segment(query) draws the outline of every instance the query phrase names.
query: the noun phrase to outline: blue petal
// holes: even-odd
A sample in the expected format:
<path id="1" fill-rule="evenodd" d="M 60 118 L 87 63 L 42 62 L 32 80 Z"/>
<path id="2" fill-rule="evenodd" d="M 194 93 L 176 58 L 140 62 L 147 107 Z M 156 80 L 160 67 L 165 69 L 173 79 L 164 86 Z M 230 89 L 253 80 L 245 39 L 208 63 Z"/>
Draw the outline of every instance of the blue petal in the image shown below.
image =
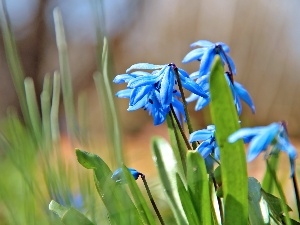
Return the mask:
<path id="1" fill-rule="evenodd" d="M 136 64 L 135 64 L 130 67 L 126 70 L 126 73 L 129 73 L 129 71 L 134 70 L 140 69 L 149 70 L 154 70 L 163 68 L 163 67 L 167 65 L 156 65 L 148 63 L 138 63 Z"/>
<path id="2" fill-rule="evenodd" d="M 152 74 L 148 76 L 140 76 L 130 80 L 128 83 L 127 87 L 132 88 L 134 88 L 146 85 L 152 85 L 159 81 L 160 79 L 160 73 L 153 75 Z"/>
<path id="3" fill-rule="evenodd" d="M 226 55 L 227 59 L 230 66 L 233 74 L 236 75 L 237 71 L 236 73 L 236 68 L 234 62 L 231 57 L 227 54 Z"/>
<path id="4" fill-rule="evenodd" d="M 228 45 L 222 42 L 218 42 L 214 44 L 219 45 L 221 45 L 223 50 L 225 50 L 223 51 L 227 53 L 230 52 L 230 49 Z"/>
<path id="5" fill-rule="evenodd" d="M 122 168 L 118 168 L 118 169 L 113 172 L 115 173 L 113 173 L 111 178 L 117 182 L 124 182 L 126 181 L 124 176 Z M 139 172 L 132 168 L 128 168 L 130 172 L 134 178 L 136 180 L 137 180 L 140 174 Z"/>
<path id="6" fill-rule="evenodd" d="M 184 106 L 183 105 L 178 99 L 174 98 L 172 98 L 172 104 L 174 107 L 176 109 L 183 115 L 185 116 Z"/>
<path id="7" fill-rule="evenodd" d="M 179 74 L 184 77 L 189 78 L 190 78 L 189 74 L 184 70 L 180 68 L 178 68 Z"/>
<path id="8" fill-rule="evenodd" d="M 199 97 L 199 96 L 193 93 L 192 92 L 190 96 L 186 98 L 186 102 L 189 103 L 194 101 L 198 99 Z"/>
<path id="9" fill-rule="evenodd" d="M 252 161 L 255 158 L 270 145 L 276 134 L 278 133 L 280 126 L 278 123 L 273 123 L 267 126 L 268 127 L 263 128 L 263 130 L 260 134 L 253 138 L 250 144 L 249 145 L 247 159 L 248 161 Z"/>
<path id="10" fill-rule="evenodd" d="M 191 51 L 186 55 L 182 61 L 182 63 L 187 63 L 197 60 L 201 59 L 206 50 L 205 48 L 198 48 L 196 49 L 195 49 Z"/>
<path id="11" fill-rule="evenodd" d="M 133 90 L 134 89 L 126 89 L 118 91 L 115 95 L 120 98 L 130 98 L 131 94 Z"/>
<path id="12" fill-rule="evenodd" d="M 194 132 L 190 134 L 189 142 L 200 141 L 208 139 L 213 136 L 214 132 L 210 130 L 204 129 L 200 130 Z"/>
<path id="13" fill-rule="evenodd" d="M 215 54 L 215 49 L 213 48 L 209 48 L 205 53 L 202 58 L 200 65 L 199 74 L 201 76 L 208 74 L 212 63 L 214 59 L 216 52 Z"/>
<path id="14" fill-rule="evenodd" d="M 210 103 L 210 97 L 206 98 L 200 97 L 199 98 L 195 106 L 195 110 L 197 111 L 201 110 L 205 107 Z"/>
<path id="15" fill-rule="evenodd" d="M 234 82 L 234 86 L 235 90 L 239 96 L 251 109 L 252 113 L 255 113 L 255 107 L 252 100 L 250 95 L 246 89 L 239 83 L 238 82 Z"/>
<path id="16" fill-rule="evenodd" d="M 278 141 L 278 145 L 277 147 L 281 150 L 285 152 L 290 156 L 288 157 L 292 160 L 295 160 L 297 156 L 297 150 L 295 148 L 286 138 L 281 137 L 276 141 Z"/>
<path id="17" fill-rule="evenodd" d="M 210 142 L 212 141 L 209 139 L 204 141 L 197 147 L 197 151 L 201 154 L 204 159 L 210 154 L 213 152 L 214 148 L 214 146 L 212 146 Z"/>
<path id="18" fill-rule="evenodd" d="M 208 96 L 199 84 L 198 84 L 194 81 L 192 79 L 181 76 L 180 78 L 182 83 L 182 86 L 186 89 L 192 92 L 193 93 L 194 93 L 205 98 L 209 97 Z"/>
<path id="19" fill-rule="evenodd" d="M 191 44 L 190 47 L 194 47 L 198 46 L 203 47 L 209 47 L 213 45 L 214 45 L 214 43 L 207 40 L 201 40 L 197 41 Z"/>
<path id="20" fill-rule="evenodd" d="M 114 79 L 113 82 L 119 84 L 126 82 L 126 83 L 130 80 L 138 76 L 134 75 L 135 74 L 119 74 L 121 75 L 117 75 Z"/>
<path id="21" fill-rule="evenodd" d="M 171 67 L 167 67 L 169 68 L 165 70 L 161 81 L 160 95 L 161 99 L 161 103 L 164 108 L 170 107 L 169 106 L 172 100 L 172 96 L 175 83 L 175 75 L 172 70 Z"/>
<path id="22" fill-rule="evenodd" d="M 130 105 L 134 105 L 143 98 L 151 92 L 154 88 L 152 85 L 145 85 L 147 86 L 138 87 L 134 89 L 133 89 L 132 93 L 130 97 Z"/>
<path id="23" fill-rule="evenodd" d="M 141 108 L 146 107 L 149 102 L 148 96 L 145 96 L 145 97 L 140 100 L 141 101 L 136 102 L 136 104 L 130 105 L 129 106 L 127 110 L 129 111 L 133 111 Z"/>
<path id="24" fill-rule="evenodd" d="M 130 172 L 134 178 L 136 180 L 137 180 L 140 174 L 138 171 L 132 168 L 128 168 Z"/>
<path id="25" fill-rule="evenodd" d="M 192 79 L 200 78 L 199 73 L 199 71 L 197 71 L 192 73 L 188 76 L 191 78 Z"/>
<path id="26" fill-rule="evenodd" d="M 237 141 L 239 139 L 247 138 L 248 137 L 252 137 L 249 139 L 251 139 L 255 136 L 259 134 L 264 128 L 265 127 L 256 127 L 252 128 L 242 128 L 232 134 L 228 137 L 228 141 L 229 143 L 233 143 Z M 246 143 L 248 143 L 247 141 Z"/>

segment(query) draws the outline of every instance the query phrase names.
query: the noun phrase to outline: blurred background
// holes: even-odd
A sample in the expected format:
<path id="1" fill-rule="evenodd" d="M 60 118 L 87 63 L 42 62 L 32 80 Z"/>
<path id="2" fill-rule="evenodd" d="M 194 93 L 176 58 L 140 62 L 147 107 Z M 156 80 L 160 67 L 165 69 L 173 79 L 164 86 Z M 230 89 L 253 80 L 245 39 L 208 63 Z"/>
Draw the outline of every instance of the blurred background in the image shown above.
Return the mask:
<path id="1" fill-rule="evenodd" d="M 54 8 L 58 7 L 61 11 L 66 34 L 74 95 L 75 100 L 83 94 L 86 96 L 87 126 L 98 142 L 97 147 L 104 147 L 101 141 L 105 131 L 102 118 L 103 110 L 99 104 L 93 76 L 97 68 L 97 32 L 101 31 L 101 36 L 108 36 L 111 65 L 111 80 L 118 74 L 124 73 L 127 68 L 138 62 L 147 62 L 155 64 L 163 64 L 173 62 L 190 73 L 198 69 L 199 64 L 195 62 L 188 65 L 182 65 L 181 60 L 191 50 L 189 45 L 197 40 L 204 39 L 214 42 L 223 41 L 231 47 L 231 55 L 235 62 L 237 69 L 236 80 L 244 85 L 250 93 L 256 106 L 256 114 L 252 115 L 250 109 L 244 106 L 243 111 L 243 125 L 265 125 L 275 121 L 285 120 L 288 124 L 289 133 L 297 143 L 300 133 L 300 65 L 299 61 L 300 57 L 300 16 L 299 12 L 300 2 L 296 0 L 284 1 L 275 0 L 271 1 L 229 0 L 225 1 L 211 0 L 192 0 L 188 1 L 172 0 L 157 1 L 135 0 L 13 0 L 2 1 L 6 6 L 13 33 L 17 44 L 17 48 L 25 75 L 32 78 L 36 89 L 37 97 L 41 94 L 45 74 L 53 75 L 54 71 L 59 70 L 59 62 L 55 36 L 53 13 Z M 120 117 L 126 152 L 127 165 L 155 174 L 149 144 L 152 135 L 168 136 L 165 126 L 153 127 L 152 118 L 143 111 L 127 112 L 128 101 L 123 99 L 115 99 Z M 7 63 L 3 39 L 1 34 L 0 49 L 0 120 L 6 117 L 8 108 L 15 107 L 20 111 L 18 100 Z M 192 116 L 197 128 L 203 128 L 209 121 L 207 110 L 203 112 L 195 112 Z M 250 164 L 249 167 L 254 174 L 258 174 L 263 168 L 257 164 Z M 62 133 L 66 132 L 64 113 L 62 108 L 60 120 Z M 62 144 L 63 148 L 75 149 L 66 139 Z M 113 85 L 114 92 L 125 87 Z M 288 180 L 288 173 L 283 176 Z M 95 28 L 101 23 L 100 29 Z"/>
<path id="2" fill-rule="evenodd" d="M 111 77 L 124 72 L 131 65 L 138 62 L 147 62 L 159 64 L 173 62 L 189 72 L 195 72 L 199 66 L 196 62 L 189 65 L 181 65 L 181 59 L 190 51 L 189 44 L 200 39 L 206 39 L 214 42 L 221 41 L 227 43 L 231 48 L 231 54 L 236 63 L 237 71 L 236 80 L 242 83 L 250 92 L 254 100 L 257 110 L 254 117 L 248 108 L 244 107 L 244 115 L 251 119 L 246 123 L 257 124 L 265 124 L 275 121 L 286 120 L 291 134 L 296 135 L 300 134 L 299 120 L 300 106 L 299 90 L 300 78 L 299 74 L 300 68 L 300 47 L 298 43 L 300 36 L 300 16 L 297 12 L 300 5 L 298 0 L 284 1 L 275 0 L 271 3 L 264 1 L 239 1 L 235 0 L 223 1 L 200 1 L 192 0 L 188 3 L 177 0 L 153 1 L 121 0 L 103 1 L 103 8 L 99 9 L 103 15 L 103 30 L 109 38 L 114 73 Z M 57 7 L 61 8 L 67 39 L 73 84 L 77 94 L 84 90 L 88 94 L 90 101 L 94 101 L 93 92 L 94 86 L 92 76 L 96 68 L 96 34 L 93 1 L 71 0 L 10 0 L 6 2 L 21 61 L 26 75 L 33 78 L 38 91 L 40 91 L 44 74 L 58 70 L 58 59 L 53 20 L 53 9 Z M 2 41 L 0 47 L 0 117 L 4 116 L 8 106 L 18 106 L 18 102 L 9 73 Z M 131 131 L 139 130 L 143 124 L 151 119 L 143 112 L 123 112 L 128 102 L 124 100 L 116 100 L 120 105 L 122 121 L 124 129 Z M 95 118 L 98 112 L 94 113 L 90 118 Z M 196 113 L 201 121 L 201 114 Z"/>

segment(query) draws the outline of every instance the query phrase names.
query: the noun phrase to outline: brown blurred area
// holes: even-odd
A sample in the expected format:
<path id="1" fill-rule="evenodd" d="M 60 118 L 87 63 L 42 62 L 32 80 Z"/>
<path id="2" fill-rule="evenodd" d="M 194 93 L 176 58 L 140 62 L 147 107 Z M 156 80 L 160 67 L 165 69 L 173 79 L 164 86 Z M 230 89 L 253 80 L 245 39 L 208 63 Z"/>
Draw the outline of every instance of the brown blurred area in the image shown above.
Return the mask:
<path id="1" fill-rule="evenodd" d="M 235 61 L 238 73 L 236 79 L 245 86 L 252 96 L 256 107 L 256 114 L 252 115 L 249 108 L 243 107 L 244 124 L 257 125 L 267 124 L 274 121 L 287 120 L 290 133 L 295 136 L 300 134 L 299 122 L 300 104 L 299 92 L 300 76 L 300 46 L 298 42 L 300 38 L 300 15 L 298 11 L 300 4 L 298 0 L 284 1 L 275 0 L 271 2 L 263 1 L 240 1 L 236 0 L 220 1 L 197 0 L 185 1 L 174 0 L 156 1 L 118 0 L 114 1 L 103 1 L 103 7 L 106 32 L 109 38 L 111 53 L 114 65 L 114 73 L 111 78 L 118 74 L 124 73 L 129 66 L 138 62 L 147 62 L 158 64 L 173 62 L 190 73 L 198 70 L 198 63 L 192 63 L 188 65 L 182 65 L 181 60 L 190 51 L 189 44 L 200 39 L 206 39 L 214 42 L 221 41 L 227 43 L 231 48 L 231 56 Z M 56 7 L 61 8 L 66 31 L 73 84 L 76 98 L 81 91 L 86 92 L 89 100 L 90 124 L 95 127 L 94 119 L 100 111 L 93 106 L 98 103 L 93 80 L 93 74 L 97 67 L 96 62 L 96 53 L 95 30 L 92 14 L 93 8 L 90 1 L 70 0 L 8 0 L 7 4 L 8 10 L 25 74 L 33 78 L 39 95 L 42 86 L 43 76 L 47 73 L 52 73 L 58 69 L 58 58 L 54 30 L 52 11 Z M 18 107 L 18 102 L 6 61 L 2 38 L 1 36 L 0 53 L 0 117 L 4 117 L 8 106 Z M 151 119 L 144 111 L 126 112 L 128 101 L 123 99 L 117 99 L 124 131 L 139 131 L 145 123 L 151 123 Z M 194 114 L 194 121 L 200 120 L 199 126 L 203 125 L 203 115 L 198 112 Z M 118 90 L 124 87 L 113 87 Z"/>
<path id="2" fill-rule="evenodd" d="M 296 1 L 284 2 L 277 0 L 270 3 L 255 1 L 189 1 L 189 3 L 181 1 L 125 1 L 104 1 L 105 18 L 106 26 L 110 40 L 110 49 L 113 57 L 115 74 L 123 73 L 130 65 L 137 62 L 166 63 L 173 62 L 190 72 L 196 71 L 199 64 L 181 65 L 181 60 L 190 49 L 189 44 L 199 39 L 205 39 L 213 41 L 223 41 L 231 46 L 231 54 L 236 64 L 238 72 L 236 79 L 248 89 L 254 100 L 257 111 L 256 115 L 252 116 L 249 109 L 244 106 L 244 114 L 250 124 L 263 124 L 285 119 L 288 123 L 291 134 L 297 135 L 300 131 L 298 125 L 300 118 L 298 91 L 300 64 L 296 62 L 300 59 L 299 47 L 296 43 L 300 36 L 299 15 L 296 11 L 300 3 Z M 96 94 L 89 90 L 94 88 L 92 75 L 96 68 L 95 41 L 95 31 L 92 18 L 89 14 L 92 10 L 90 1 L 70 0 L 66 1 L 42 0 L 27 0 L 27 15 L 19 15 L 25 10 L 12 1 L 7 2 L 12 24 L 25 74 L 34 78 L 38 93 L 41 89 L 43 76 L 58 69 L 58 62 L 52 15 L 53 7 L 61 7 L 67 33 L 69 54 L 75 94 L 85 90 L 90 94 Z M 11 105 L 18 106 L 16 95 L 13 88 L 5 58 L 2 38 L 1 37 L 0 56 L 0 117 L 4 116 L 7 107 Z M 136 130 L 146 121 L 152 119 L 143 112 L 136 112 L 132 113 L 122 112 L 122 119 L 125 129 Z M 126 100 L 117 100 L 123 110 L 126 106 Z"/>

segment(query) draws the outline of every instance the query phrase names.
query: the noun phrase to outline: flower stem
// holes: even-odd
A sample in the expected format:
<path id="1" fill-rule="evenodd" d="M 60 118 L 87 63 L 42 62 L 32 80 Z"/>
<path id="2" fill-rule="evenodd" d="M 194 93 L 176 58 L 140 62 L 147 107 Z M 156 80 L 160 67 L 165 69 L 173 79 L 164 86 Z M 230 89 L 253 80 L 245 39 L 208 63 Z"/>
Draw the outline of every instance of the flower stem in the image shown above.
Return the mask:
<path id="1" fill-rule="evenodd" d="M 172 105 L 170 105 L 171 111 L 173 113 L 170 113 L 171 118 L 174 118 L 176 122 L 182 136 L 188 149 L 192 149 L 188 140 L 180 123 L 180 122 L 177 117 L 174 109 Z M 174 125 L 174 130 L 175 128 L 175 123 Z"/>
<path id="2" fill-rule="evenodd" d="M 193 129 L 191 121 L 188 110 L 187 109 L 187 104 L 184 93 L 181 81 L 179 74 L 178 69 L 175 64 L 172 64 L 172 67 L 176 75 L 176 77 L 177 81 L 181 96 L 183 102 L 184 110 L 186 115 L 186 119 L 188 127 L 189 133 L 190 135 L 193 131 Z M 197 146 L 196 142 L 193 142 L 192 145 L 193 149 L 196 149 Z"/>
<path id="3" fill-rule="evenodd" d="M 225 52 L 223 49 L 224 48 L 220 45 L 217 46 L 217 47 L 222 54 L 224 55 L 225 59 L 226 62 L 229 70 L 229 74 L 228 72 L 227 74 L 229 78 L 229 79 L 234 86 L 234 82 L 232 69 L 230 65 L 229 61 Z"/>
<path id="4" fill-rule="evenodd" d="M 180 142 L 181 140 L 179 138 L 178 130 L 175 123 L 171 112 L 169 112 L 169 114 L 172 126 L 174 129 L 174 134 L 177 142 L 178 150 L 182 164 L 184 173 L 186 176 L 187 171 L 186 164 L 186 151 L 182 148 L 182 144 Z M 188 142 L 187 150 L 188 149 L 191 147 Z M 178 123 L 179 131 L 181 128 Z M 184 140 L 187 145 L 185 138 L 183 137 Z M 171 104 L 171 108 L 174 110 L 172 106 Z M 176 118 L 178 119 L 177 116 Z"/>
<path id="5" fill-rule="evenodd" d="M 299 191 L 298 187 L 295 172 L 292 177 L 292 178 L 294 189 L 296 200 L 297 207 L 298 213 L 299 220 L 300 218 L 300 204 Z"/>
<path id="6" fill-rule="evenodd" d="M 286 224 L 291 225 L 290 216 L 289 218 L 288 210 L 286 202 L 286 199 L 284 193 L 280 184 L 278 180 L 274 170 L 271 166 L 268 160 L 266 160 L 267 168 L 269 169 L 270 173 L 273 178 L 274 182 L 280 197 L 281 201 L 280 201 L 282 209 L 285 215 L 284 219 Z"/>
<path id="7" fill-rule="evenodd" d="M 148 185 L 144 174 L 140 173 L 139 175 L 140 175 L 142 179 L 147 192 L 149 198 L 151 202 L 157 216 L 161 224 L 163 225 L 165 224 L 161 215 L 158 209 L 151 193 Z"/>

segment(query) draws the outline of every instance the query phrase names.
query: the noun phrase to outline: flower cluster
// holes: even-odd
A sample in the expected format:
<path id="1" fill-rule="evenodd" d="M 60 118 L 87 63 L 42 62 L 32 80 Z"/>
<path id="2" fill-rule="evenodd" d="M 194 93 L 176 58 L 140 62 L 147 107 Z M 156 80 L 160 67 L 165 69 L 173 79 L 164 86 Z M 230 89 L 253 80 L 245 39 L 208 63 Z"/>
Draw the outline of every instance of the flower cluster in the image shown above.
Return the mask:
<path id="1" fill-rule="evenodd" d="M 280 150 L 288 154 L 290 160 L 291 168 L 291 176 L 295 175 L 294 174 L 294 161 L 297 156 L 297 152 L 294 146 L 290 143 L 287 132 L 286 127 L 284 122 L 276 122 L 266 126 L 250 128 L 242 128 L 236 132 L 229 136 L 228 140 L 231 144 L 239 139 L 243 139 L 245 143 L 249 143 L 247 158 L 248 161 L 251 161 L 257 157 L 260 153 L 269 149 L 269 146 L 273 146 L 272 150 L 270 153 L 271 155 L 274 151 L 278 151 Z"/>
<path id="2" fill-rule="evenodd" d="M 185 99 L 187 103 L 196 101 L 195 110 L 201 110 L 210 103 L 210 86 L 209 81 L 211 66 L 216 55 L 219 55 L 223 64 L 228 70 L 224 74 L 231 91 L 236 108 L 239 115 L 242 113 L 242 100 L 250 107 L 252 113 L 255 113 L 255 107 L 250 95 L 243 85 L 233 80 L 233 75 L 236 75 L 236 68 L 234 62 L 229 54 L 230 50 L 229 46 L 221 42 L 213 43 L 206 40 L 200 40 L 191 44 L 191 47 L 199 47 L 190 51 L 183 59 L 181 63 L 187 63 L 195 61 L 200 61 L 199 70 L 190 74 L 179 68 L 174 63 L 163 65 L 157 65 L 146 63 L 141 63 L 135 64 L 126 70 L 126 74 L 117 75 L 113 81 L 118 84 L 123 83 L 127 83 L 127 89 L 119 91 L 116 95 L 121 98 L 129 98 L 129 106 L 128 111 L 136 110 L 142 108 L 148 111 L 153 118 L 154 125 L 158 125 L 164 122 L 172 107 L 185 117 L 186 113 L 183 104 L 180 100 L 182 97 L 183 93 L 178 91 L 177 86 L 182 87 L 191 92 L 191 95 Z M 242 137 L 245 143 L 250 143 L 247 160 L 250 161 L 257 157 L 262 151 L 266 151 L 270 145 L 275 146 L 276 149 L 286 152 L 289 156 L 291 163 L 291 173 L 294 174 L 294 161 L 296 157 L 296 150 L 289 141 L 285 127 L 280 123 L 273 123 L 265 127 L 247 128 L 243 128 L 229 137 L 229 142 L 234 142 Z M 205 129 L 199 130 L 190 134 L 189 142 L 197 142 L 201 141 L 197 148 L 198 152 L 205 158 L 212 153 L 217 160 L 220 156 L 220 151 L 215 136 L 215 125 L 210 125 Z"/>
<path id="3" fill-rule="evenodd" d="M 154 122 L 154 125 L 158 125 L 164 122 L 168 113 L 170 112 L 170 107 L 172 106 L 182 114 L 185 115 L 182 103 L 178 100 L 181 96 L 176 87 L 177 81 L 177 76 L 178 76 L 183 87 L 193 93 L 205 98 L 208 98 L 207 94 L 203 91 L 201 86 L 200 86 L 190 78 L 187 72 L 182 69 L 176 67 L 175 64 L 157 65 L 146 63 L 133 64 L 129 69 L 126 70 L 126 74 L 117 75 L 113 81 L 118 84 L 128 82 L 127 89 L 119 91 L 116 95 L 122 98 L 130 98 L 128 111 L 136 110 L 142 108 L 148 111 L 153 118 Z M 151 73 L 143 71 L 132 71 L 135 70 L 152 70 Z"/>

